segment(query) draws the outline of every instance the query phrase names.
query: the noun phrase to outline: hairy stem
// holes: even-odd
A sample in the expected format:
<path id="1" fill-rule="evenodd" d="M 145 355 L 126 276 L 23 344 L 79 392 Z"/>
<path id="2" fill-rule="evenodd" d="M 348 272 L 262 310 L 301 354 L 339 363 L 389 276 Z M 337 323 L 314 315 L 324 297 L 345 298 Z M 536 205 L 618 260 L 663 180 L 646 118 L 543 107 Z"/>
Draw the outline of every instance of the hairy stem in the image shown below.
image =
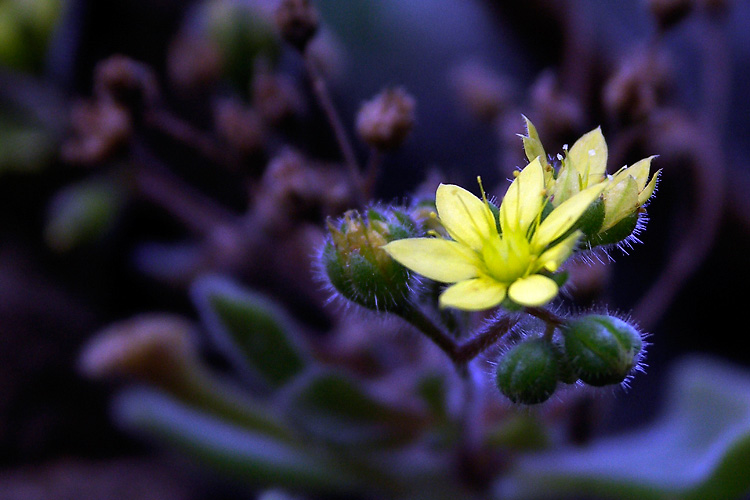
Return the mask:
<path id="1" fill-rule="evenodd" d="M 514 316 L 503 316 L 492 322 L 483 329 L 464 342 L 460 343 L 438 326 L 421 311 L 415 308 L 410 308 L 399 315 L 418 329 L 439 347 L 454 363 L 459 373 L 464 377 L 468 373 L 466 367 L 468 363 L 492 346 L 503 336 L 509 332 L 517 322 L 518 318 Z"/>

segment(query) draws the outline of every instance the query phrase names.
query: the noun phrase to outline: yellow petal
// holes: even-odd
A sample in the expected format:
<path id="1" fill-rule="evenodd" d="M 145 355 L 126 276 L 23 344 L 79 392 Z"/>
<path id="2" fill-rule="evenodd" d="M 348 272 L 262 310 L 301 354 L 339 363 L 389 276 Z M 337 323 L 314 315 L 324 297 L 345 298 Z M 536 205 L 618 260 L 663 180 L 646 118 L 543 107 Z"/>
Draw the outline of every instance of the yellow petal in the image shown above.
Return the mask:
<path id="1" fill-rule="evenodd" d="M 651 180 L 645 188 L 641 192 L 638 196 L 638 205 L 644 205 L 654 193 L 660 174 L 661 170 L 660 168 L 653 176 Z"/>
<path id="2" fill-rule="evenodd" d="M 575 142 L 568 152 L 566 159 L 566 164 L 572 164 L 583 179 L 583 186 L 585 187 L 601 181 L 604 177 L 606 170 L 606 165 L 608 153 L 608 149 L 600 127 L 597 128 L 585 134 Z"/>
<path id="3" fill-rule="evenodd" d="M 589 205 L 595 201 L 605 187 L 606 183 L 599 183 L 584 190 L 564 202 L 553 210 L 541 224 L 532 237 L 532 248 L 539 251 L 567 232 L 577 221 L 589 206 Z"/>
<path id="4" fill-rule="evenodd" d="M 432 280 L 448 283 L 460 281 L 478 276 L 481 263 L 478 257 L 473 251 L 457 242 L 436 238 L 410 238 L 393 241 L 382 247 L 392 258 L 406 267 Z"/>
<path id="5" fill-rule="evenodd" d="M 468 191 L 456 185 L 440 184 L 436 193 L 436 207 L 441 222 L 450 236 L 456 240 L 476 250 L 481 249 L 483 243 L 496 229 L 493 215 L 485 203 Z"/>
<path id="6" fill-rule="evenodd" d="M 548 249 L 538 258 L 538 270 L 543 268 L 551 272 L 557 271 L 562 264 L 570 257 L 582 233 L 580 231 L 576 231 L 559 243 Z"/>
<path id="7" fill-rule="evenodd" d="M 553 205 L 557 206 L 568 199 L 577 194 L 581 191 L 581 182 L 579 173 L 573 166 L 563 165 L 560 169 L 552 191 L 551 193 Z"/>
<path id="8" fill-rule="evenodd" d="M 612 227 L 618 222 L 635 211 L 638 206 L 638 187 L 635 179 L 628 175 L 617 183 L 610 183 L 604 195 L 605 215 L 600 232 L 602 232 Z"/>
<path id="9" fill-rule="evenodd" d="M 525 232 L 531 224 L 540 214 L 544 197 L 544 189 L 545 185 L 543 168 L 538 157 L 523 169 L 509 187 L 502 201 L 500 209 L 500 219 L 503 232 L 509 231 L 518 232 Z"/>
<path id="10" fill-rule="evenodd" d="M 533 161 L 535 158 L 540 157 L 543 165 L 546 165 L 546 154 L 536 129 L 533 124 L 526 116 L 522 115 L 526 125 L 527 132 L 526 136 L 521 135 L 523 142 L 524 151 L 529 162 Z"/>
<path id="11" fill-rule="evenodd" d="M 645 188 L 648 181 L 648 177 L 650 172 L 650 165 L 652 160 L 656 156 L 650 156 L 652 157 L 645 158 L 637 162 L 631 166 L 620 170 L 617 173 L 612 180 L 613 183 L 618 183 L 628 175 L 634 178 L 636 181 L 639 191 L 641 191 Z"/>
<path id="12" fill-rule="evenodd" d="M 558 294 L 558 285 L 551 279 L 542 275 L 535 274 L 518 280 L 511 284 L 508 290 L 508 294 L 511 300 L 518 304 L 531 307 L 544 305 L 553 299 Z"/>
<path id="13" fill-rule="evenodd" d="M 488 309 L 497 305 L 505 299 L 507 286 L 488 277 L 480 277 L 457 283 L 446 289 L 440 296 L 439 301 L 440 307 L 452 307 L 464 310 L 474 311 Z"/>

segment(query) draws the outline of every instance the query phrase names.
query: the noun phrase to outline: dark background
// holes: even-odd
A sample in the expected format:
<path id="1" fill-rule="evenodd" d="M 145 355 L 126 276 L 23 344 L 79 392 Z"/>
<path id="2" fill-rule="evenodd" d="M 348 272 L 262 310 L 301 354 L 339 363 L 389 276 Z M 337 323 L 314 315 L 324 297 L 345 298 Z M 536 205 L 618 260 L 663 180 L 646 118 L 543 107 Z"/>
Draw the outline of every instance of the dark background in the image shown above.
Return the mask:
<path id="1" fill-rule="evenodd" d="M 0 174 L 0 498 L 47 498 L 65 490 L 60 482 L 88 482 L 93 499 L 116 483 L 121 498 L 196 498 L 209 487 L 187 488 L 182 470 L 150 456 L 146 447 L 111 426 L 107 412 L 110 389 L 84 380 L 73 369 L 81 345 L 93 332 L 111 322 L 145 310 L 191 311 L 185 292 L 161 285 L 138 274 L 131 261 L 134 245 L 148 236 L 178 231 L 164 215 L 149 207 L 132 207 L 114 234 L 95 244 L 63 255 L 50 250 L 41 238 L 49 198 L 64 184 L 85 174 L 57 164 L 39 174 Z M 403 2 L 342 1 L 319 1 L 323 20 L 345 51 L 342 76 L 333 83 L 334 97 L 350 127 L 360 103 L 387 85 L 403 85 L 417 99 L 417 126 L 404 147 L 387 158 L 377 192 L 382 199 L 401 199 L 421 181 L 429 167 L 440 167 L 451 180 L 468 186 L 479 173 L 493 186 L 505 177 L 495 166 L 505 147 L 492 127 L 473 120 L 459 107 L 445 70 L 461 60 L 477 59 L 512 80 L 517 90 L 515 106 L 524 113 L 528 89 L 543 70 L 556 67 L 563 56 L 558 22 L 536 3 L 443 0 Z M 750 240 L 750 98 L 750 2 L 731 1 L 719 22 L 730 72 L 723 119 L 713 132 L 724 168 L 723 205 L 711 250 L 651 328 L 648 375 L 636 377 L 630 390 L 619 395 L 617 409 L 603 429 L 618 430 L 647 420 L 658 410 L 663 378 L 673 360 L 692 352 L 708 353 L 747 367 L 750 361 L 744 346 Z M 172 0 L 124 0 L 104 2 L 71 0 L 40 83 L 55 88 L 62 100 L 91 94 L 93 68 L 101 59 L 119 52 L 153 66 L 163 78 L 168 44 L 190 16 L 191 3 Z M 616 255 L 609 307 L 623 312 L 631 310 L 662 269 L 682 229 L 690 224 L 696 193 L 690 173 L 673 167 L 664 172 L 658 195 L 649 210 L 650 226 L 630 255 Z M 581 61 L 593 55 L 615 61 L 651 39 L 657 27 L 644 2 L 585 0 L 565 4 L 576 9 L 585 43 Z M 673 58 L 675 87 L 669 97 L 674 106 L 691 113 L 704 106 L 701 24 L 693 15 L 664 34 L 662 42 Z M 150 477 L 150 492 L 136 489 L 129 477 Z M 48 496 L 34 496 L 34 486 L 47 487 Z M 599 125 L 587 122 L 579 133 Z M 562 144 L 544 144 L 550 152 Z M 321 154 L 333 155 L 323 144 Z M 0 85 L 13 85 L 4 76 Z"/>

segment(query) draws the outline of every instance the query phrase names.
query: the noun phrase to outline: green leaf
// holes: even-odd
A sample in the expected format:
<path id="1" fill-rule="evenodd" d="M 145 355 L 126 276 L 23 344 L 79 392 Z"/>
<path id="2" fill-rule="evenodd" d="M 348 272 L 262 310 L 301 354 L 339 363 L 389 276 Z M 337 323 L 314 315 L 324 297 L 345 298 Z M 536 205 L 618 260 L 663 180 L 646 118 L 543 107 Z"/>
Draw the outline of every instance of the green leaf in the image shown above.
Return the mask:
<path id="1" fill-rule="evenodd" d="M 124 428 L 163 442 L 195 459 L 211 466 L 222 473 L 247 482 L 251 485 L 264 487 L 277 486 L 292 490 L 333 494 L 350 494 L 360 488 L 359 480 L 341 465 L 328 456 L 300 445 L 294 445 L 223 422 L 184 405 L 162 393 L 147 389 L 134 389 L 121 393 L 115 401 L 114 412 L 118 423 Z"/>
<path id="2" fill-rule="evenodd" d="M 192 296 L 201 317 L 217 346 L 227 357 L 237 370 L 274 388 L 284 384 L 303 370 L 309 361 L 301 336 L 291 320 L 281 308 L 263 295 L 242 288 L 230 280 L 216 276 L 207 276 L 197 280 L 192 287 Z"/>
<path id="3" fill-rule="evenodd" d="M 422 424 L 421 417 L 404 409 L 391 406 L 373 396 L 358 379 L 342 373 L 326 371 L 310 373 L 299 379 L 284 397 L 290 418 L 300 427 L 318 438 L 331 444 L 386 445 L 400 443 L 413 437 Z"/>
<path id="4" fill-rule="evenodd" d="M 497 497 L 509 500 L 530 499 L 555 499 L 600 496 L 610 499 L 633 500 L 698 500 L 702 499 L 727 500 L 742 498 L 750 492 L 750 373 L 719 361 L 702 357 L 694 357 L 682 361 L 673 372 L 667 404 L 663 413 L 650 426 L 626 434 L 602 439 L 585 448 L 573 447 L 528 456 L 519 461 L 498 486 Z"/>

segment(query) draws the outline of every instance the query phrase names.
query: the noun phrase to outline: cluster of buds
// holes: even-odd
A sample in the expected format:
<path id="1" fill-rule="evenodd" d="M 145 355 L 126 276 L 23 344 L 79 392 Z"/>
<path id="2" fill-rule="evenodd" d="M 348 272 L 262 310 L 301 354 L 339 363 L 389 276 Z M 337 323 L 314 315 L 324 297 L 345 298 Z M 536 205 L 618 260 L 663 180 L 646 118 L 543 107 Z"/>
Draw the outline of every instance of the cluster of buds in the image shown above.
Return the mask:
<path id="1" fill-rule="evenodd" d="M 322 263 L 331 285 L 346 299 L 372 310 L 398 312 L 407 306 L 413 282 L 411 272 L 391 258 L 382 247 L 392 241 L 416 236 L 420 233 L 417 223 L 405 211 L 391 207 L 381 210 L 371 207 L 364 217 L 355 211 L 346 212 L 341 220 L 335 222 L 328 220 L 328 227 L 330 236 L 323 250 Z"/>
<path id="2" fill-rule="evenodd" d="M 555 393 L 559 383 L 570 384 L 581 383 L 597 387 L 624 383 L 639 366 L 643 355 L 643 336 L 632 324 L 615 316 L 591 314 L 566 321 L 559 326 L 562 333 L 561 339 L 555 339 L 551 336 L 537 337 L 521 342 L 502 355 L 496 366 L 495 381 L 500 392 L 515 403 L 530 405 L 544 402 Z"/>
<path id="3" fill-rule="evenodd" d="M 652 156 L 641 160 L 629 167 L 624 167 L 613 174 L 606 174 L 608 147 L 599 127 L 585 134 L 569 148 L 564 147 L 564 154 L 548 157 L 534 125 L 526 118 L 527 134 L 522 136 L 524 150 L 529 161 L 539 158 L 545 168 L 545 186 L 551 207 L 556 207 L 585 189 L 595 185 L 604 185 L 599 199 L 592 203 L 574 228 L 584 233 L 584 242 L 591 247 L 618 244 L 626 241 L 639 231 L 642 224 L 646 204 L 655 191 L 660 171 L 649 178 Z"/>

